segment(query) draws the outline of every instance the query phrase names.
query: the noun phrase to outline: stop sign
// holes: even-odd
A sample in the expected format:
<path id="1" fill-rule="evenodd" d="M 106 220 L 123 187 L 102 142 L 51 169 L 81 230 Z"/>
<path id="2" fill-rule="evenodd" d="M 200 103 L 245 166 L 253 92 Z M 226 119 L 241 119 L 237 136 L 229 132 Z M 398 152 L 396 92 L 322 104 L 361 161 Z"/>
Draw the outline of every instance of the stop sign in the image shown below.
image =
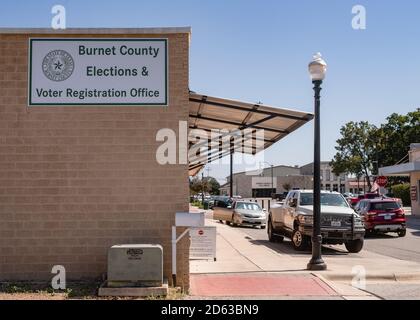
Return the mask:
<path id="1" fill-rule="evenodd" d="M 377 177 L 376 182 L 380 187 L 384 187 L 386 186 L 388 182 L 387 177 L 383 176 L 379 176 L 381 177 Z"/>
<path id="2" fill-rule="evenodd" d="M 198 233 L 199 235 L 203 235 L 204 233 L 204 231 L 203 230 L 199 230 Z"/>

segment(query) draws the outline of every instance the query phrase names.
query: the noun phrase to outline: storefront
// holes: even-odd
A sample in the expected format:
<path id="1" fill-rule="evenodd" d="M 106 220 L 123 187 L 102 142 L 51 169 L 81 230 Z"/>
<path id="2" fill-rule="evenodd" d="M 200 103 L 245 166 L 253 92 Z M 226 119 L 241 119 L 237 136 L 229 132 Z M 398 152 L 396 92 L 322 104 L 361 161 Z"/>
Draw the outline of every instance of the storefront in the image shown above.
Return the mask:
<path id="1" fill-rule="evenodd" d="M 388 167 L 380 168 L 379 174 L 385 176 L 410 176 L 410 191 L 412 214 L 415 215 L 420 215 L 420 143 L 411 144 L 409 154 L 409 162 L 407 163 L 397 165 Z"/>

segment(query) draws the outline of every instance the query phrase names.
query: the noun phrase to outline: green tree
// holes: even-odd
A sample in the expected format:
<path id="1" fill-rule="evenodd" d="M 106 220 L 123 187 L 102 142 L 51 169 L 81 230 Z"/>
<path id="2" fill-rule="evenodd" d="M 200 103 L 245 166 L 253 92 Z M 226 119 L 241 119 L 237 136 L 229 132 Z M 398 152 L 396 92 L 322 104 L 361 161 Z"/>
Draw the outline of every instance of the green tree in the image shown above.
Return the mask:
<path id="1" fill-rule="evenodd" d="M 218 195 L 219 193 L 220 185 L 216 179 L 212 177 L 204 177 L 204 179 L 201 179 L 197 176 L 196 176 L 190 179 L 190 192 L 191 194 L 195 194 L 203 192 L 203 190 L 206 194 L 207 192 L 213 195 Z"/>
<path id="2" fill-rule="evenodd" d="M 370 176 L 373 168 L 373 162 L 377 158 L 378 136 L 378 131 L 377 127 L 365 121 L 360 122 L 349 122 L 340 129 L 341 138 L 337 140 L 337 144 L 336 148 L 337 152 L 332 161 L 333 172 L 337 175 L 344 173 L 353 174 L 360 177 L 362 175 L 366 176 L 369 189 L 371 188 Z"/>
<path id="3" fill-rule="evenodd" d="M 416 143 L 420 142 L 420 108 L 415 111 L 409 113 L 406 115 L 400 115 L 396 113 L 389 116 L 386 123 L 381 126 L 378 130 L 377 136 L 379 138 L 377 158 L 380 166 L 390 166 L 394 165 L 407 156 L 411 143 Z"/>
<path id="4" fill-rule="evenodd" d="M 203 186 L 201 181 L 202 180 L 197 177 L 199 176 L 194 176 L 196 177 L 190 178 L 190 193 L 194 195 L 194 194 L 198 194 L 198 193 L 202 192 L 203 188 Z"/>
<path id="5" fill-rule="evenodd" d="M 220 185 L 218 181 L 215 178 L 211 177 L 206 177 L 205 179 L 204 177 L 204 182 L 207 186 L 207 190 L 210 194 L 215 195 L 219 195 L 220 193 Z"/>
<path id="6" fill-rule="evenodd" d="M 394 113 L 387 118 L 387 121 L 378 128 L 366 122 L 350 122 L 341 128 L 341 138 L 337 141 L 336 154 L 331 162 L 333 168 L 333 172 L 337 175 L 344 173 L 352 174 L 359 178 L 364 175 L 368 177 L 372 174 L 377 175 L 379 167 L 395 165 L 402 160 L 408 160 L 407 156 L 411 143 L 416 143 L 420 142 L 420 108 L 405 115 Z M 409 180 L 404 177 L 390 177 L 390 185 L 407 182 Z M 370 189 L 370 178 L 368 180 Z"/>
<path id="7" fill-rule="evenodd" d="M 287 192 L 291 190 L 292 188 L 291 184 L 287 182 L 282 185 L 285 191 L 287 191 Z"/>

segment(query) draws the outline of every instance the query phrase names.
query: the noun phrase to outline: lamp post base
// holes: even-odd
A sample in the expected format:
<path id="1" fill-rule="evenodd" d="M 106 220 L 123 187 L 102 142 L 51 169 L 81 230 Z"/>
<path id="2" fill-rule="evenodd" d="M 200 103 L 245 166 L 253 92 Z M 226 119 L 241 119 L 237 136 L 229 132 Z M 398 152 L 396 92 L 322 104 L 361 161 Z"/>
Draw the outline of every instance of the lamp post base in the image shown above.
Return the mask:
<path id="1" fill-rule="evenodd" d="M 307 270 L 316 271 L 322 271 L 327 270 L 327 266 L 325 262 L 321 259 L 323 258 L 318 258 L 320 259 L 311 259 L 310 261 L 307 265 Z"/>

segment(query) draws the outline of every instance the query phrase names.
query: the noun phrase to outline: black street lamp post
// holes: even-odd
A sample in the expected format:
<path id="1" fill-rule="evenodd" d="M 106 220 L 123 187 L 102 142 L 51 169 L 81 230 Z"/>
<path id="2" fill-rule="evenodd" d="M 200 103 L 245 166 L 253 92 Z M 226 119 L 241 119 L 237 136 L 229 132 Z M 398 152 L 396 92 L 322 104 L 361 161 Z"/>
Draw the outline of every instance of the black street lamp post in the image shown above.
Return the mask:
<path id="1" fill-rule="evenodd" d="M 320 95 L 322 82 L 325 77 L 326 69 L 327 65 L 322 58 L 320 52 L 314 56 L 313 60 L 309 65 L 309 71 L 314 85 L 315 97 L 315 112 L 314 135 L 314 176 L 313 199 L 313 224 L 312 247 L 312 257 L 307 266 L 307 270 L 326 270 L 327 266 L 322 258 L 321 248 L 322 244 L 321 225 L 321 180 L 320 169 L 321 163 L 320 158 Z"/>
<path id="2" fill-rule="evenodd" d="M 205 200 L 204 191 L 205 193 L 204 184 L 204 169 L 203 169 L 201 182 L 202 186 L 202 204 L 204 207 L 204 198 Z"/>

